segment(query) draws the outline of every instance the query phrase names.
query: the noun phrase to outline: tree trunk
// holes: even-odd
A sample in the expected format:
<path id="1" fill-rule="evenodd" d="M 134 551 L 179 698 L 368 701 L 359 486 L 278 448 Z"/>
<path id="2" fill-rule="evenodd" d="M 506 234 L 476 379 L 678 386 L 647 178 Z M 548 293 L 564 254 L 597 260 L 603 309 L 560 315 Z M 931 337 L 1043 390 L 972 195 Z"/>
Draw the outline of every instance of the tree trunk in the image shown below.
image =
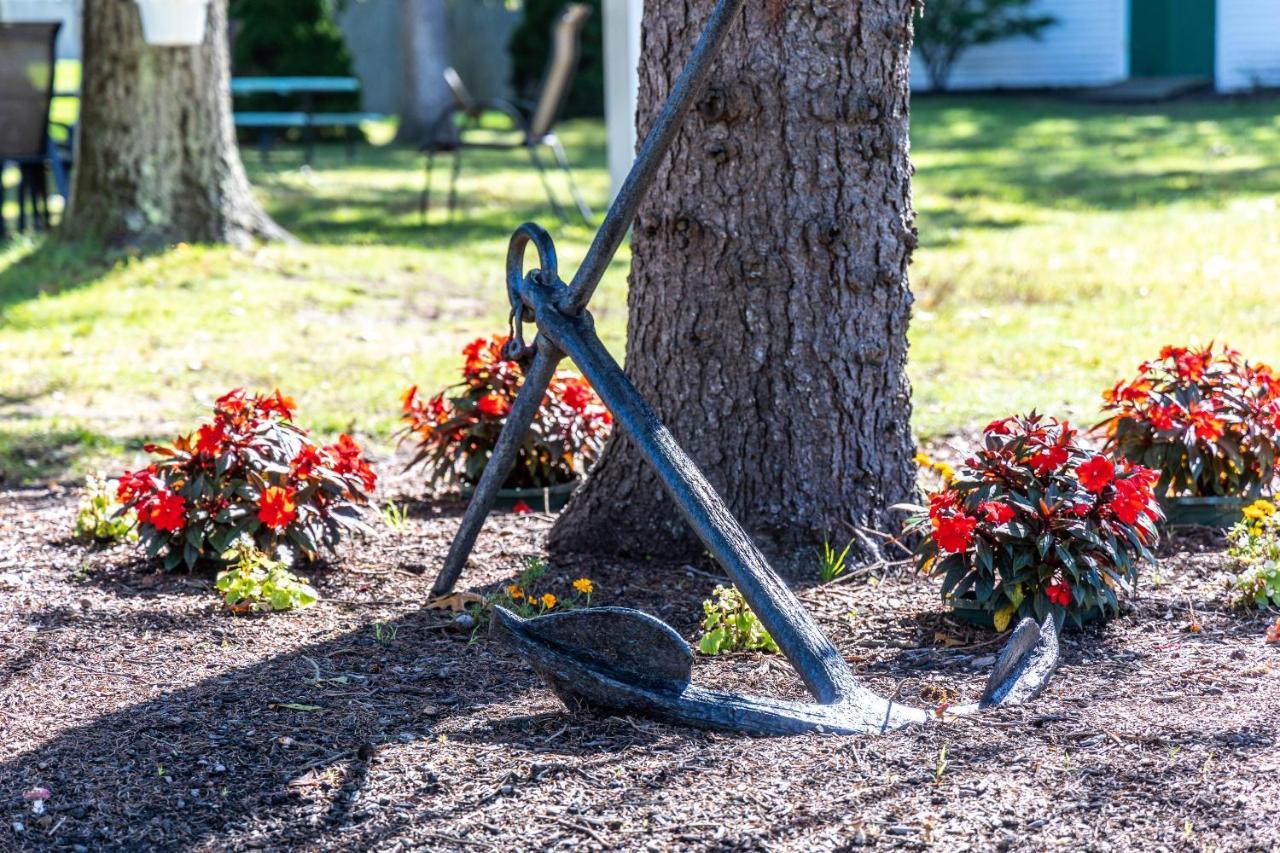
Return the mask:
<path id="1" fill-rule="evenodd" d="M 708 88 L 689 117 L 636 220 L 628 305 L 627 372 L 758 542 L 776 556 L 810 555 L 825 536 L 846 542 L 859 526 L 894 531 L 901 518 L 887 507 L 915 496 L 910 388 L 905 372 L 910 304 L 907 267 L 916 239 L 910 197 L 908 86 L 913 0 L 814 0 L 805 4 L 749 3 L 726 43 Z M 668 497 L 628 441 L 610 441 L 595 472 L 558 521 L 550 542 L 555 549 L 686 557 L 701 551 Z M 651 0 L 645 5 L 638 118 L 642 131 L 654 118 L 709 12 L 713 0 Z"/>
<path id="2" fill-rule="evenodd" d="M 448 64 L 448 17 L 444 0 L 401 0 L 404 82 L 398 140 L 413 144 L 421 144 L 452 101 L 443 73 Z"/>
<path id="3" fill-rule="evenodd" d="M 138 6 L 124 0 L 83 0 L 83 81 L 71 204 L 60 230 L 66 238 L 99 240 L 110 245 L 125 244 L 155 245 L 181 241 L 247 243 L 252 238 L 285 239 L 288 235 L 267 216 L 253 196 L 240 157 L 231 116 L 226 0 L 211 0 L 205 41 L 198 47 L 150 47 L 143 41 Z"/>

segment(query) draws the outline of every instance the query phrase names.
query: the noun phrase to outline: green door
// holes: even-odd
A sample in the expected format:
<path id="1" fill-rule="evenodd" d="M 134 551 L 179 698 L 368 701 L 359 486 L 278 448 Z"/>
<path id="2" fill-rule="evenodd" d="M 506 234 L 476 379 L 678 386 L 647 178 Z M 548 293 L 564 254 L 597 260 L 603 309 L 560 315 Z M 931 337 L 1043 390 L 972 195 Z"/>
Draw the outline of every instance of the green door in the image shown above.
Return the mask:
<path id="1" fill-rule="evenodd" d="M 1130 77 L 1175 76 L 1213 77 L 1214 70 L 1215 0 L 1130 0 Z"/>

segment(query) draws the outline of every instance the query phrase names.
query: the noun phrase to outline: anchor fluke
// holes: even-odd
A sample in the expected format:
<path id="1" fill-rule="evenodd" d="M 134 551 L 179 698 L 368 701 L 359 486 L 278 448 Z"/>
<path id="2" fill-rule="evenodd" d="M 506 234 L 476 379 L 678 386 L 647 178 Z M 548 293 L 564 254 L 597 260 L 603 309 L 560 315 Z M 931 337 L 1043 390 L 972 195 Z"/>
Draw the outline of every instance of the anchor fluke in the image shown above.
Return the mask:
<path id="1" fill-rule="evenodd" d="M 1047 685 L 1058 661 L 1058 641 L 1056 625 L 1051 617 L 1047 617 L 1039 626 L 1031 618 L 1024 619 L 1018 624 L 998 657 L 979 703 L 980 708 L 1025 702 L 1037 696 Z"/>

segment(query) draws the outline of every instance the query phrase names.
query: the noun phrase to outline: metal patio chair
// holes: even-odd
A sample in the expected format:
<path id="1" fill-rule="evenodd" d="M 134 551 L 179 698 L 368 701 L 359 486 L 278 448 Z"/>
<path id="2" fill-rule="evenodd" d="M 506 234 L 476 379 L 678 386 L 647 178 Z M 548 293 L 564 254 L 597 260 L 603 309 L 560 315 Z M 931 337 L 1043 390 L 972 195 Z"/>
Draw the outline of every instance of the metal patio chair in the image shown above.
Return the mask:
<path id="1" fill-rule="evenodd" d="M 453 67 L 446 69 L 444 76 L 453 94 L 454 104 L 437 122 L 420 151 L 425 154 L 425 183 L 420 202 L 420 215 L 425 225 L 430 198 L 432 171 L 436 154 L 453 154 L 448 203 L 450 220 L 457 206 L 457 184 L 464 149 L 499 150 L 526 150 L 541 179 L 549 201 L 556 215 L 564 222 L 564 212 L 555 195 L 538 148 L 545 145 L 550 148 L 559 166 L 565 174 L 576 206 L 583 220 L 590 224 L 593 216 L 576 183 L 562 143 L 553 131 L 576 72 L 581 31 L 592 10 L 588 5 L 575 3 L 567 6 L 552 28 L 553 50 L 537 101 L 527 113 L 510 102 L 500 99 L 478 100 L 474 99 Z M 486 112 L 500 112 L 510 119 L 519 135 L 516 139 L 474 139 L 474 133 L 481 128 L 481 119 Z"/>
<path id="2" fill-rule="evenodd" d="M 49 114 L 53 91 L 57 36 L 61 27 L 61 22 L 0 23 L 0 168 L 9 163 L 17 165 L 20 175 L 18 190 L 18 230 L 26 230 L 28 210 L 34 227 L 48 227 L 47 168 L 53 166 L 60 194 L 67 196 L 65 169 L 70 163 L 70 154 L 55 143 L 49 135 Z M 0 214 L 0 237 L 5 234 L 5 221 Z M 0 206 L 5 191 L 0 186 Z"/>

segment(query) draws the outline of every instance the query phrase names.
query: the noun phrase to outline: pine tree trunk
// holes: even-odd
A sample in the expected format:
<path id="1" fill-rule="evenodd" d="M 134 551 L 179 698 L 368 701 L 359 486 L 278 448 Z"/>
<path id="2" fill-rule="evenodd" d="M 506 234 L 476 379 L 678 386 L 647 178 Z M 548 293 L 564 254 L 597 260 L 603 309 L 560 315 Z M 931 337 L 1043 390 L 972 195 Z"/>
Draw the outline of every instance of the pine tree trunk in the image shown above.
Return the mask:
<path id="1" fill-rule="evenodd" d="M 910 388 L 905 372 L 910 304 L 907 267 L 916 240 L 910 196 L 908 85 L 912 0 L 816 0 L 802 4 L 751 2 L 729 37 L 707 90 L 687 121 L 636 220 L 628 304 L 627 373 L 762 546 L 776 555 L 809 554 L 825 537 L 847 542 L 856 526 L 893 530 L 902 518 L 887 507 L 915 497 Z M 595 472 L 552 530 L 553 549 L 685 557 L 700 550 L 648 467 L 626 440 L 613 440 Z M 713 0 L 649 0 L 645 6 L 639 100 L 641 132 L 656 114 L 711 8 Z"/>
<path id="2" fill-rule="evenodd" d="M 159 245 L 181 241 L 247 243 L 252 238 L 281 239 L 289 236 L 267 216 L 253 196 L 238 152 L 231 113 L 226 0 L 211 0 L 205 41 L 198 47 L 149 47 L 143 40 L 137 4 L 123 0 L 83 0 L 83 80 L 71 203 L 61 228 L 64 238 L 97 240 L 109 244 Z"/>
<path id="3" fill-rule="evenodd" d="M 443 76 L 448 63 L 448 16 L 444 0 L 401 0 L 402 30 L 404 65 L 404 82 L 398 139 L 409 144 L 421 144 L 453 100 Z"/>

